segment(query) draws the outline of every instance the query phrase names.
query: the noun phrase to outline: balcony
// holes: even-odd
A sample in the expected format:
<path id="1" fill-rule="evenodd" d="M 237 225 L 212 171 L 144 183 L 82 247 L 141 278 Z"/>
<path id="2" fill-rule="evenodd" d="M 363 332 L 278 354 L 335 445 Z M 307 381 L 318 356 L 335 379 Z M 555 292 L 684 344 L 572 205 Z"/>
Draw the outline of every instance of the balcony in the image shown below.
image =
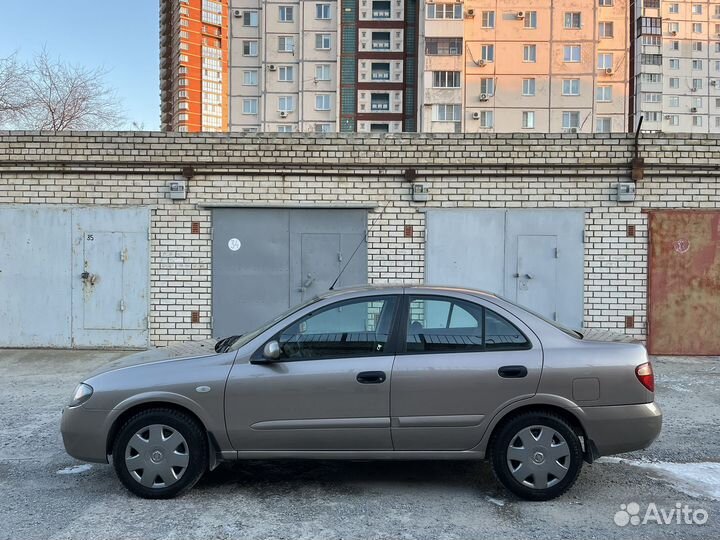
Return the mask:
<path id="1" fill-rule="evenodd" d="M 382 50 L 380 51 L 389 50 L 391 45 L 389 40 L 373 40 L 371 44 L 372 48 L 372 50 Z"/>

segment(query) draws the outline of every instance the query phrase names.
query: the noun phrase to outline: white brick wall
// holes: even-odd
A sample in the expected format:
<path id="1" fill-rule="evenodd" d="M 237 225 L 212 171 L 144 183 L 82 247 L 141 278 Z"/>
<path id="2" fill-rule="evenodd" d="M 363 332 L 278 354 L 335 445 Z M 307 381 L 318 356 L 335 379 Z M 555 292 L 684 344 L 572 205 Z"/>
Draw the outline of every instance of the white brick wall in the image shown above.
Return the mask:
<path id="1" fill-rule="evenodd" d="M 72 133 L 61 135 L 42 133 L 0 132 L 0 204 L 145 205 L 152 207 L 151 240 L 151 339 L 157 346 L 184 339 L 209 337 L 211 309 L 211 210 L 203 204 L 272 205 L 375 205 L 369 214 L 368 277 L 373 282 L 422 282 L 424 273 L 425 208 L 443 207 L 512 208 L 567 207 L 586 208 L 585 291 L 585 326 L 624 330 L 625 315 L 635 316 L 635 328 L 626 332 L 645 337 L 647 234 L 646 208 L 717 208 L 720 204 L 720 138 L 658 135 L 640 140 L 640 155 L 645 158 L 645 179 L 638 184 L 636 203 L 619 205 L 614 199 L 614 184 L 629 177 L 633 146 L 632 136 L 535 135 L 422 135 L 364 136 L 356 134 L 319 136 L 287 135 L 188 135 L 153 133 Z M 186 202 L 167 199 L 167 182 L 179 177 L 184 166 L 195 167 Z M 429 202 L 412 203 L 406 168 L 415 168 L 417 180 L 429 184 Z M 200 310 L 200 323 L 191 323 L 191 311 Z M 636 237 L 627 237 L 627 225 L 636 225 Z M 404 226 L 413 225 L 413 237 L 404 237 Z M 200 223 L 200 235 L 190 232 L 193 221 Z"/>

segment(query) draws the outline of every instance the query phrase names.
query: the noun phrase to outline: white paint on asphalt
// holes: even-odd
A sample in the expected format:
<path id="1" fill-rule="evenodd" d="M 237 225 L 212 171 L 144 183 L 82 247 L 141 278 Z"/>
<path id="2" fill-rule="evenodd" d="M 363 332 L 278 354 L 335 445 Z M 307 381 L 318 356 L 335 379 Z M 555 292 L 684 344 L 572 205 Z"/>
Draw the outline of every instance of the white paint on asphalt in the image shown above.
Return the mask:
<path id="1" fill-rule="evenodd" d="M 667 481 L 676 489 L 692 497 L 707 497 L 720 501 L 720 463 L 714 462 L 677 463 L 657 461 L 659 462 L 625 459 L 610 456 L 601 458 L 596 461 L 610 463 L 622 463 L 648 470 L 653 471 L 663 480 Z"/>
<path id="2" fill-rule="evenodd" d="M 64 468 L 57 471 L 57 474 L 67 475 L 68 474 L 77 474 L 82 473 L 88 471 L 92 468 L 92 464 L 84 464 L 80 465 L 74 466 Z"/>

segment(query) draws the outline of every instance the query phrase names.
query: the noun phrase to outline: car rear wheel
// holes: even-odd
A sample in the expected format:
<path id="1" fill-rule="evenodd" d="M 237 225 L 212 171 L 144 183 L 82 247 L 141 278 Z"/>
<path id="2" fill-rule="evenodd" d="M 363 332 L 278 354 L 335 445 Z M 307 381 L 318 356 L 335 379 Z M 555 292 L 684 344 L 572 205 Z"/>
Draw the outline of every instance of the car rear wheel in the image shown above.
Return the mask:
<path id="1" fill-rule="evenodd" d="M 150 409 L 132 416 L 120 429 L 113 445 L 113 465 L 119 478 L 126 488 L 140 497 L 157 499 L 172 498 L 191 488 L 201 478 L 208 466 L 208 448 L 206 434 L 200 425 L 191 417 L 181 412 L 170 409 Z"/>
<path id="2" fill-rule="evenodd" d="M 562 417 L 547 413 L 526 413 L 517 416 L 501 426 L 493 436 L 489 448 L 492 466 L 496 478 L 508 489 L 521 498 L 531 500 L 548 500 L 559 496 L 573 485 L 581 469 L 583 459 L 581 443 L 573 428 Z"/>

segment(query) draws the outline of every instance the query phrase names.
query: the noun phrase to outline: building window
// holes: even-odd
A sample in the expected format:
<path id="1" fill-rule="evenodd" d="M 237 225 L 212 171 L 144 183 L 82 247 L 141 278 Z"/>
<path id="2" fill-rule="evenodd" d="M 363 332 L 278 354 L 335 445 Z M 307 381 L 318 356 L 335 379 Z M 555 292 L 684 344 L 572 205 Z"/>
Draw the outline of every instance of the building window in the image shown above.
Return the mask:
<path id="1" fill-rule="evenodd" d="M 481 46 L 481 59 L 486 62 L 494 62 L 494 45 L 489 44 L 485 44 Z"/>
<path id="2" fill-rule="evenodd" d="M 433 106 L 433 121 L 460 122 L 461 120 L 461 105 L 457 104 L 437 104 Z"/>
<path id="3" fill-rule="evenodd" d="M 244 40 L 243 43 L 243 56 L 258 56 L 258 42 L 254 40 Z"/>
<path id="4" fill-rule="evenodd" d="M 376 112 L 386 112 L 390 110 L 390 97 L 389 93 L 371 93 L 371 111 Z"/>
<path id="5" fill-rule="evenodd" d="M 385 63 L 379 62 L 373 62 L 371 66 L 371 79 L 378 81 L 385 81 L 390 79 L 390 63 L 386 62 Z"/>
<path id="6" fill-rule="evenodd" d="M 698 52 L 702 52 L 703 48 L 703 42 L 699 41 L 694 41 L 692 45 L 693 51 Z"/>
<path id="7" fill-rule="evenodd" d="M 433 88 L 460 88 L 460 71 L 433 71 Z M 388 68 L 389 70 L 389 63 Z"/>
<path id="8" fill-rule="evenodd" d="M 613 0 L 598 0 L 598 6 L 601 7 L 611 7 L 613 4 Z M 644 7 L 649 7 L 647 4 L 647 0 L 646 1 L 644 5 L 646 6 Z"/>
<path id="9" fill-rule="evenodd" d="M 641 54 L 641 59 L 640 57 L 641 64 L 646 65 L 662 65 L 662 55 L 658 54 Z M 670 63 L 672 67 L 672 60 L 671 58 Z"/>
<path id="10" fill-rule="evenodd" d="M 699 78 L 693 78 L 692 81 L 692 90 L 695 91 L 699 90 L 703 88 L 703 80 Z"/>
<path id="11" fill-rule="evenodd" d="M 179 86 L 187 86 L 188 84 L 188 80 L 184 78 L 180 78 L 178 82 Z"/>
<path id="12" fill-rule="evenodd" d="M 278 101 L 278 111 L 283 112 L 289 113 L 294 111 L 294 96 L 279 96 Z"/>
<path id="13" fill-rule="evenodd" d="M 278 80 L 281 82 L 292 82 L 294 79 L 294 70 L 293 66 L 280 66 L 278 70 Z"/>
<path id="14" fill-rule="evenodd" d="M 702 116 L 700 116 L 694 115 L 696 116 L 692 116 L 692 125 L 695 127 L 701 127 L 703 124 L 702 120 Z"/>
<path id="15" fill-rule="evenodd" d="M 291 125 L 278 125 L 277 128 L 277 132 L 284 133 L 289 133 L 293 131 L 293 126 Z"/>
<path id="16" fill-rule="evenodd" d="M 494 112 L 485 110 L 480 112 L 480 128 L 492 128 L 494 125 Z"/>
<path id="17" fill-rule="evenodd" d="M 440 3 L 438 4 L 427 4 L 426 9 L 426 19 L 463 19 L 462 8 L 462 3 Z"/>
<path id="18" fill-rule="evenodd" d="M 613 58 L 613 53 L 598 53 L 598 69 L 613 69 L 614 65 Z"/>
<path id="19" fill-rule="evenodd" d="M 388 0 L 373 0 L 372 5 L 372 19 L 386 19 L 390 18 L 391 14 L 391 2 Z"/>
<path id="20" fill-rule="evenodd" d="M 279 22 L 293 22 L 294 18 L 294 11 L 293 6 L 279 6 Z"/>
<path id="21" fill-rule="evenodd" d="M 532 63 L 536 62 L 537 58 L 536 50 L 536 45 L 532 44 L 527 44 L 523 46 L 523 61 Z"/>
<path id="22" fill-rule="evenodd" d="M 679 41 L 675 40 L 670 42 L 670 50 L 675 51 L 679 51 Z"/>
<path id="23" fill-rule="evenodd" d="M 671 77 L 670 79 L 669 77 L 669 87 L 672 89 L 679 89 L 679 78 L 675 77 Z"/>
<path id="24" fill-rule="evenodd" d="M 314 131 L 317 133 L 328 133 L 332 131 L 332 124 L 326 123 L 318 123 L 314 125 Z"/>
<path id="25" fill-rule="evenodd" d="M 537 29 L 537 11 L 525 11 L 524 26 L 525 29 Z"/>
<path id="26" fill-rule="evenodd" d="M 669 4 L 669 10 L 668 10 L 670 14 L 678 14 L 679 12 L 679 4 L 677 3 L 671 3 L 673 4 Z"/>
<path id="27" fill-rule="evenodd" d="M 668 60 L 669 64 L 669 69 L 674 70 L 678 70 L 680 67 L 680 60 L 675 58 L 672 58 Z M 656 56 L 661 56 L 659 55 L 653 55 Z"/>
<path id="28" fill-rule="evenodd" d="M 577 130 L 579 127 L 579 111 L 563 111 L 562 116 L 562 128 L 568 130 Z"/>
<path id="29" fill-rule="evenodd" d="M 278 36 L 278 48 L 279 52 L 294 52 L 295 46 L 294 36 Z"/>
<path id="30" fill-rule="evenodd" d="M 581 28 L 581 12 L 566 12 L 564 15 L 564 28 L 569 29 L 577 29 Z"/>
<path id="31" fill-rule="evenodd" d="M 614 35 L 614 26 L 613 22 L 599 22 L 599 38 L 612 38 Z"/>
<path id="32" fill-rule="evenodd" d="M 580 79 L 564 79 L 562 82 L 562 95 L 571 96 L 580 96 Z"/>
<path id="33" fill-rule="evenodd" d="M 597 102 L 612 102 L 612 86 L 597 86 L 596 99 Z"/>
<path id="34" fill-rule="evenodd" d="M 564 53 L 563 56 L 564 62 L 569 63 L 573 63 L 580 62 L 581 58 L 581 45 L 566 45 L 563 49 Z"/>
<path id="35" fill-rule="evenodd" d="M 387 123 L 371 123 L 370 126 L 370 132 L 373 133 L 389 133 L 389 124 Z"/>
<path id="36" fill-rule="evenodd" d="M 693 23 L 692 25 L 692 29 L 693 33 L 702 33 L 703 31 L 702 23 Z"/>
<path id="37" fill-rule="evenodd" d="M 535 111 L 522 111 L 522 128 L 527 129 L 535 129 Z"/>
<path id="38" fill-rule="evenodd" d="M 326 94 L 320 94 L 316 95 L 315 106 L 316 110 L 323 111 L 329 111 L 331 106 L 330 105 L 330 95 Z"/>
<path id="39" fill-rule="evenodd" d="M 692 60 L 692 70 L 702 70 L 703 68 L 703 61 L 698 59 L 694 59 L 696 60 Z"/>
<path id="40" fill-rule="evenodd" d="M 462 54 L 462 47 L 463 39 L 459 37 L 455 38 L 426 38 L 425 45 L 425 53 L 428 55 L 449 55 L 453 56 Z"/>
<path id="41" fill-rule="evenodd" d="M 612 121 L 610 117 L 597 117 L 596 122 L 596 133 L 610 133 L 612 130 Z"/>
<path id="42" fill-rule="evenodd" d="M 527 79 L 523 79 L 522 84 L 522 96 L 535 96 L 536 92 L 536 80 L 533 78 L 529 78 Z"/>
<path id="43" fill-rule="evenodd" d="M 493 78 L 480 78 L 480 93 L 489 96 L 494 95 L 494 82 L 495 82 Z"/>
<path id="44" fill-rule="evenodd" d="M 702 15 L 703 11 L 703 8 L 701 4 L 693 4 L 692 7 L 692 14 L 695 15 Z"/>
<path id="45" fill-rule="evenodd" d="M 259 19 L 257 11 L 244 11 L 242 19 L 243 19 L 243 26 L 250 27 L 258 27 L 258 19 Z"/>
<path id="46" fill-rule="evenodd" d="M 257 86 L 258 82 L 258 70 L 245 70 L 243 73 L 243 85 L 252 86 Z"/>
<path id="47" fill-rule="evenodd" d="M 679 115 L 669 115 L 668 121 L 669 119 L 669 125 L 674 126 L 678 126 L 679 124 Z"/>
<path id="48" fill-rule="evenodd" d="M 662 74 L 658 73 L 641 73 L 641 80 L 646 83 L 650 83 L 657 84 L 662 83 Z"/>
<path id="49" fill-rule="evenodd" d="M 331 4 L 316 4 L 316 19 L 321 20 L 331 20 Z M 376 3 L 374 1 L 373 5 Z"/>
<path id="50" fill-rule="evenodd" d="M 390 36 L 390 32 L 372 32 L 371 39 L 371 45 L 373 50 L 390 50 L 391 45 Z M 328 37 L 328 49 L 329 47 L 329 34 Z"/>
<path id="51" fill-rule="evenodd" d="M 253 115 L 257 115 L 257 108 L 258 102 L 257 98 L 247 98 L 242 100 L 242 110 L 243 114 Z"/>
<path id="52" fill-rule="evenodd" d="M 658 111 L 647 111 L 643 113 L 643 117 L 646 121 L 655 122 L 659 122 L 661 117 L 661 113 Z"/>
<path id="53" fill-rule="evenodd" d="M 642 96 L 643 97 L 643 101 L 647 103 L 659 103 L 661 102 L 662 94 L 655 92 L 644 92 Z"/>
<path id="54" fill-rule="evenodd" d="M 668 102 L 668 106 L 672 108 L 676 108 L 679 107 L 680 103 L 679 96 L 669 96 Z"/>
<path id="55" fill-rule="evenodd" d="M 482 27 L 491 29 L 495 27 L 495 11 L 483 11 L 481 21 L 482 19 Z"/>
<path id="56" fill-rule="evenodd" d="M 659 47 L 662 43 L 662 39 L 660 35 L 642 35 L 641 38 L 641 44 L 645 46 L 655 46 Z"/>
<path id="57" fill-rule="evenodd" d="M 679 23 L 677 22 L 671 22 L 668 24 L 668 28 L 669 32 L 673 35 L 675 35 L 678 33 L 679 29 Z"/>
<path id="58" fill-rule="evenodd" d="M 696 109 L 701 109 L 703 106 L 703 101 L 701 97 L 694 97 L 696 98 L 692 98 L 692 106 Z"/>
<path id="59" fill-rule="evenodd" d="M 315 72 L 315 81 L 331 81 L 330 65 L 324 64 L 317 64 Z"/>
<path id="60" fill-rule="evenodd" d="M 319 50 L 329 50 L 331 47 L 331 34 L 316 34 L 315 39 L 315 48 Z M 374 41 L 373 44 L 374 46 Z"/>

